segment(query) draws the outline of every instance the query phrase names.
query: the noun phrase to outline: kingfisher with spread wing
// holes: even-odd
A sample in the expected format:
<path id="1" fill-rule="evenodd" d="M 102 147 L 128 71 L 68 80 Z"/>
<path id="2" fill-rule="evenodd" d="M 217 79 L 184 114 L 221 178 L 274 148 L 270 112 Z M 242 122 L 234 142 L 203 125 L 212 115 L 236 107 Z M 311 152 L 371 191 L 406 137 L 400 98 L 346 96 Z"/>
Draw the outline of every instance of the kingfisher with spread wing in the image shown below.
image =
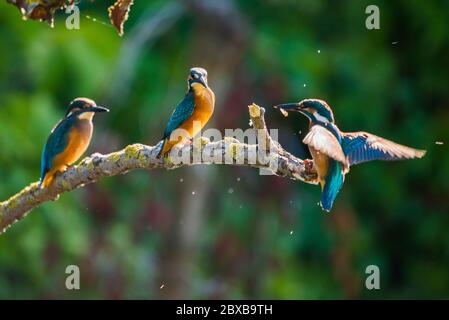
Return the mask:
<path id="1" fill-rule="evenodd" d="M 214 92 L 209 88 L 207 77 L 207 71 L 202 68 L 196 67 L 190 69 L 187 81 L 188 89 L 182 101 L 177 106 L 171 116 L 164 132 L 163 139 L 163 143 L 159 152 L 158 157 L 159 158 L 165 155 L 171 150 L 174 145 L 184 142 L 189 139 L 194 137 L 206 124 L 212 115 L 214 110 L 215 100 Z"/>
<path id="2" fill-rule="evenodd" d="M 322 190 L 321 206 L 326 211 L 330 211 L 337 195 L 343 184 L 345 176 L 349 171 L 350 166 L 356 164 L 373 160 L 400 160 L 405 159 L 420 158 L 424 156 L 426 152 L 425 150 L 419 150 L 399 144 L 366 132 L 343 132 L 336 126 L 332 110 L 325 101 L 317 99 L 306 99 L 296 103 L 282 104 L 274 107 L 280 109 L 285 112 L 294 111 L 299 112 L 306 116 L 310 122 L 309 132 L 303 140 L 304 143 L 308 145 Z"/>

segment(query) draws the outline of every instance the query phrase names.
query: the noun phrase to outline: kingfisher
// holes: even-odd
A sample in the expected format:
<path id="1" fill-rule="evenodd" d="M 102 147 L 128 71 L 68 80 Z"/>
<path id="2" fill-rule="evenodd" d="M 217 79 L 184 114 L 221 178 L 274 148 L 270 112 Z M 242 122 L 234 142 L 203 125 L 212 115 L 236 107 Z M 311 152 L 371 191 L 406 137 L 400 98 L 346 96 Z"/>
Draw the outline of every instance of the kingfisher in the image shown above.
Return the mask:
<path id="1" fill-rule="evenodd" d="M 107 108 L 99 106 L 92 100 L 87 98 L 77 98 L 70 102 L 69 106 L 64 118 L 60 120 L 52 130 L 43 149 L 41 160 L 41 175 L 39 184 L 39 188 L 48 187 L 52 182 L 56 173 L 65 171 L 68 167 L 78 160 L 88 147 L 93 133 L 93 124 L 92 120 L 96 112 L 110 112 Z"/>
<path id="2" fill-rule="evenodd" d="M 288 111 L 300 112 L 309 119 L 309 131 L 302 142 L 307 144 L 313 159 L 313 164 L 318 176 L 318 181 L 322 188 L 321 205 L 322 209 L 329 212 L 349 170 L 352 165 L 373 160 L 388 160 L 388 161 L 405 159 L 420 158 L 424 156 L 426 151 L 405 146 L 367 132 L 343 132 L 336 126 L 332 110 L 325 101 L 317 99 L 306 99 L 296 103 L 288 103 L 275 106 L 280 109 L 285 116 Z"/>
<path id="3" fill-rule="evenodd" d="M 195 136 L 206 124 L 212 115 L 214 110 L 215 100 L 215 95 L 208 85 L 207 72 L 204 68 L 195 67 L 190 69 L 187 81 L 187 91 L 182 101 L 177 106 L 171 116 L 164 132 L 163 139 L 163 143 L 157 157 L 159 158 L 167 154 L 173 146 Z M 177 129 L 184 129 L 189 137 L 180 135 L 176 138 L 171 138 L 172 133 Z"/>

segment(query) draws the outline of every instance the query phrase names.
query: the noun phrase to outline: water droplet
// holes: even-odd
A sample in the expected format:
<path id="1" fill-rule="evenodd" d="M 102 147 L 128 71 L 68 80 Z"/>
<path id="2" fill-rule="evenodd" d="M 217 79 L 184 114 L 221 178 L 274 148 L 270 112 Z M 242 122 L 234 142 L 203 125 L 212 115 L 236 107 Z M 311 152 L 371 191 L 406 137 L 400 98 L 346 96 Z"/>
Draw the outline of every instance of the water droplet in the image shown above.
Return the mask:
<path id="1" fill-rule="evenodd" d="M 435 144 L 438 145 L 443 145 L 444 143 L 440 141 L 436 141 Z"/>
<path id="2" fill-rule="evenodd" d="M 233 188 L 229 188 L 228 191 L 229 194 L 231 194 L 235 191 L 234 190 Z"/>
<path id="3" fill-rule="evenodd" d="M 163 283 L 160 287 L 160 289 L 163 289 L 165 285 Z"/>
<path id="4" fill-rule="evenodd" d="M 192 191 L 192 195 L 195 195 L 197 193 L 194 191 Z"/>
<path id="5" fill-rule="evenodd" d="M 241 178 L 239 177 L 238 176 L 237 181 L 240 182 Z"/>
<path id="6" fill-rule="evenodd" d="M 303 84 L 303 87 L 306 87 L 306 84 Z"/>
<path id="7" fill-rule="evenodd" d="M 317 52 L 319 55 L 321 51 L 318 49 Z"/>
<path id="8" fill-rule="evenodd" d="M 181 178 L 178 180 L 182 183 L 184 181 L 183 178 Z"/>
<path id="9" fill-rule="evenodd" d="M 291 230 L 290 233 L 290 235 L 293 235 L 293 230 Z"/>

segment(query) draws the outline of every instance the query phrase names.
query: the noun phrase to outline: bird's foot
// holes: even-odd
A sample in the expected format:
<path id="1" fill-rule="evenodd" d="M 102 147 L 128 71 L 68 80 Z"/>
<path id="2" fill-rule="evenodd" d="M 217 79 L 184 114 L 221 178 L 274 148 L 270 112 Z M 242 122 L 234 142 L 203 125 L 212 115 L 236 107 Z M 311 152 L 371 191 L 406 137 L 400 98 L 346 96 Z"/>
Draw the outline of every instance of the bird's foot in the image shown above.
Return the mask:
<path id="1" fill-rule="evenodd" d="M 73 166 L 65 165 L 63 167 L 59 168 L 60 169 L 55 172 L 55 177 L 57 177 L 63 175 L 68 169 L 72 167 Z"/>
<path id="2" fill-rule="evenodd" d="M 314 172 L 314 164 L 313 160 L 309 159 L 304 159 L 303 161 L 305 169 L 305 170 L 307 173 L 311 173 Z"/>

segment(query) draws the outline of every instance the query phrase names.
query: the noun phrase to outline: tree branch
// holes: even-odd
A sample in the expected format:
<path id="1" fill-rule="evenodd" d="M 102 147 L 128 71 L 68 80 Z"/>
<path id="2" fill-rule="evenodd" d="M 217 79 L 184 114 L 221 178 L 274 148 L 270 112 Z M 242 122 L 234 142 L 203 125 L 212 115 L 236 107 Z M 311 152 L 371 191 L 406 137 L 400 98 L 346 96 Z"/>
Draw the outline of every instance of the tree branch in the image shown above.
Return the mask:
<path id="1" fill-rule="evenodd" d="M 284 150 L 278 143 L 273 141 L 269 135 L 264 121 L 264 109 L 252 103 L 249 107 L 249 113 L 253 127 L 259 131 L 259 139 L 263 140 L 261 144 L 244 144 L 233 138 L 227 137 L 220 141 L 212 142 L 205 138 L 198 139 L 199 143 L 187 144 L 174 147 L 167 158 L 158 160 L 157 156 L 161 143 L 155 146 L 148 146 L 140 144 L 129 145 L 125 149 L 105 155 L 97 153 L 83 159 L 79 165 L 71 167 L 66 171 L 57 176 L 51 186 L 40 190 L 37 183 L 33 183 L 6 201 L 0 203 L 0 234 L 14 223 L 26 216 L 29 211 L 45 202 L 58 199 L 58 195 L 97 181 L 102 178 L 126 173 L 136 169 L 156 169 L 160 168 L 173 169 L 184 166 L 203 164 L 222 164 L 238 166 L 246 166 L 266 169 L 279 176 L 310 183 L 316 183 L 316 173 L 311 165 L 306 166 L 302 160 L 297 158 Z M 191 155 L 199 151 L 204 155 L 215 155 L 214 159 L 225 159 L 231 155 L 233 163 L 225 163 L 221 161 L 204 161 L 195 158 L 177 163 L 172 162 L 172 156 L 179 153 Z M 260 150 L 269 150 L 268 145 L 272 151 L 262 157 Z M 250 159 L 256 159 L 255 163 L 251 163 Z"/>

